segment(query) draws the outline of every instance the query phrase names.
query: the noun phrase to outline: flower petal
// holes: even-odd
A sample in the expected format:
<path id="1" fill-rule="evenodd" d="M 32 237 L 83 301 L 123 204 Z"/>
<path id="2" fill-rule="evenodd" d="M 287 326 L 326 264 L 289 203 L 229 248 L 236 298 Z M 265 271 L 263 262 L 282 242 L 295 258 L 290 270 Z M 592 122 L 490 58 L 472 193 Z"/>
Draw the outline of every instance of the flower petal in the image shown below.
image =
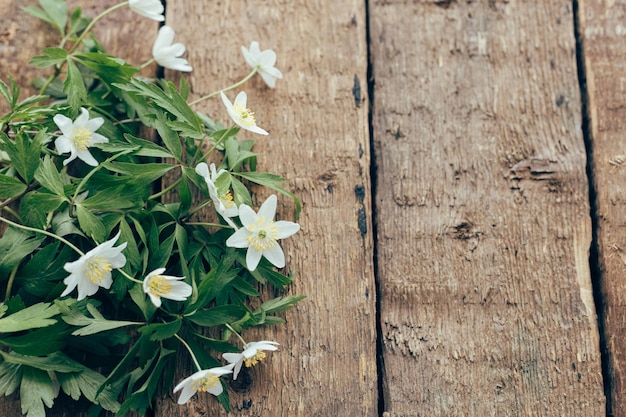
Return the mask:
<path id="1" fill-rule="evenodd" d="M 283 239 L 288 237 L 294 234 L 300 230 L 300 225 L 296 223 L 288 221 L 278 221 L 274 223 L 278 228 L 278 233 L 276 237 L 278 239 Z"/>
<path id="2" fill-rule="evenodd" d="M 53 120 L 57 126 L 62 132 L 65 136 L 71 136 L 72 131 L 73 127 L 73 123 L 72 120 L 65 116 L 61 114 L 58 114 L 53 117 Z"/>
<path id="3" fill-rule="evenodd" d="M 250 234 L 247 229 L 241 228 L 228 238 L 226 242 L 226 246 L 229 247 L 242 248 L 246 248 L 250 245 L 247 239 Z"/>
<path id="4" fill-rule="evenodd" d="M 285 265 L 285 260 L 284 253 L 280 245 L 276 244 L 271 248 L 263 251 L 263 256 L 271 263 L 278 268 L 283 268 Z"/>
<path id="5" fill-rule="evenodd" d="M 263 252 L 257 250 L 250 246 L 247 251 L 246 258 L 246 264 L 247 268 L 251 271 L 254 271 L 258 265 L 262 256 Z"/>
<path id="6" fill-rule="evenodd" d="M 275 194 L 271 194 L 265 201 L 261 206 L 258 212 L 257 216 L 263 218 L 270 220 L 273 220 L 276 212 L 277 202 L 277 198 Z"/>
<path id="7" fill-rule="evenodd" d="M 242 224 L 246 227 L 255 223 L 257 219 L 257 215 L 252 208 L 251 208 L 245 204 L 241 204 L 239 207 L 239 216 L 242 223 Z"/>

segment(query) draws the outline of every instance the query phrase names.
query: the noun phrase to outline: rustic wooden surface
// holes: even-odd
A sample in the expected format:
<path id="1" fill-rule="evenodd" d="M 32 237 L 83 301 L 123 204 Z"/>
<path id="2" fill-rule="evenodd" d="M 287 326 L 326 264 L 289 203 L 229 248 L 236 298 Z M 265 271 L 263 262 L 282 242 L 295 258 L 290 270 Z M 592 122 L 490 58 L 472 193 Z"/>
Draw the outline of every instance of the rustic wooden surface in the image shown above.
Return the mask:
<path id="1" fill-rule="evenodd" d="M 273 48 L 278 54 L 277 66 L 285 75 L 271 91 L 258 76 L 242 87 L 248 94 L 248 105 L 255 113 L 258 125 L 271 132 L 266 138 L 243 132 L 239 137 L 258 139 L 259 169 L 279 173 L 289 180 L 286 186 L 302 199 L 301 232 L 284 242 L 289 268 L 294 268 L 298 277 L 290 289 L 292 294 L 307 294 L 308 298 L 286 314 L 287 325 L 257 332 L 256 337 L 279 341 L 281 349 L 260 366 L 253 368 L 250 391 L 233 394 L 230 399 L 237 416 L 377 416 L 375 293 L 373 269 L 370 196 L 368 116 L 367 102 L 355 104 L 353 93 L 355 77 L 359 79 L 364 99 L 366 95 L 367 48 L 364 4 L 356 0 L 338 2 L 301 0 L 281 4 L 260 0 L 221 2 L 179 0 L 168 1 L 166 21 L 188 47 L 188 59 L 195 69 L 188 78 L 193 97 L 202 96 L 239 80 L 249 72 L 240 51 L 241 46 L 257 39 L 262 49 Z M 162 416 L 190 416 L 223 415 L 219 405 L 210 398 L 199 396 L 182 408 L 171 401 L 163 402 L 155 414 Z M 199 108 L 227 122 L 227 115 L 218 97 Z M 293 214 L 293 204 L 279 205 L 279 217 L 289 220 Z M 237 90 L 226 93 L 233 100 Z M 245 338 L 256 340 L 252 333 Z"/>
<path id="2" fill-rule="evenodd" d="M 590 133 L 592 141 L 592 164 L 597 194 L 597 234 L 603 308 L 601 312 L 606 336 L 607 353 L 606 374 L 608 378 L 610 406 L 615 416 L 626 416 L 626 306 L 626 189 L 624 185 L 626 178 L 626 150 L 623 145 L 626 132 L 626 108 L 624 104 L 626 95 L 626 45 L 624 41 L 626 34 L 626 5 L 622 2 L 608 2 L 596 0 L 580 1 L 579 11 L 588 95 L 588 112 L 590 119 Z"/>
<path id="3" fill-rule="evenodd" d="M 626 151 L 621 148 L 620 133 L 624 127 L 624 4 L 594 0 L 579 1 L 589 97 L 580 96 L 577 72 L 573 1 L 421 1 L 381 0 L 361 1 L 299 0 L 294 2 L 169 0 L 166 21 L 188 47 L 187 57 L 195 69 L 188 77 L 195 98 L 238 80 L 248 72 L 238 48 L 258 39 L 262 48 L 275 49 L 284 78 L 270 91 L 258 76 L 244 86 L 260 126 L 271 134 L 259 140 L 260 168 L 280 173 L 303 202 L 302 232 L 284 242 L 288 265 L 299 274 L 289 293 L 306 293 L 309 297 L 286 315 L 287 326 L 246 336 L 278 340 L 282 348 L 253 370 L 249 389 L 231 393 L 233 416 L 606 416 L 599 338 L 589 259 L 592 232 L 582 124 L 583 100 L 588 100 L 593 151 L 593 178 L 597 194 L 602 326 L 606 333 L 609 411 L 624 416 L 625 307 L 626 242 L 624 238 L 623 181 Z M 22 80 L 30 78 L 24 65 L 36 51 L 54 41 L 56 36 L 18 8 L 37 1 L 0 0 L 0 31 L 0 75 L 11 72 Z M 139 64 L 148 58 L 157 23 L 119 10 L 100 25 L 99 37 L 108 48 Z M 186 407 L 178 407 L 172 395 L 160 402 L 154 416 L 226 415 L 208 395 L 195 397 Z M 20 409 L 12 399 L 0 401 L 0 416 L 17 417 Z M 117 1 L 76 1 L 92 15 Z M 198 108 L 227 121 L 219 99 Z M 367 71 L 368 47 L 372 62 L 373 96 L 368 98 Z M 280 218 L 290 219 L 294 205 L 282 198 Z M 69 406 L 49 415 L 73 417 L 80 414 Z M 371 150 L 367 116 L 371 98 L 373 146 Z M 379 316 L 381 360 L 377 370 L 377 320 Z M 177 79 L 180 75 L 166 70 L 166 78 Z M 369 13 L 369 46 L 366 30 Z"/>
<path id="4" fill-rule="evenodd" d="M 373 1 L 371 7 L 371 46 L 375 84 L 373 121 L 376 165 L 376 195 L 381 318 L 384 360 L 384 409 L 392 416 L 593 416 L 605 413 L 597 324 L 588 261 L 591 231 L 572 9 L 570 1 L 555 0 L 542 2 L 432 2 Z"/>

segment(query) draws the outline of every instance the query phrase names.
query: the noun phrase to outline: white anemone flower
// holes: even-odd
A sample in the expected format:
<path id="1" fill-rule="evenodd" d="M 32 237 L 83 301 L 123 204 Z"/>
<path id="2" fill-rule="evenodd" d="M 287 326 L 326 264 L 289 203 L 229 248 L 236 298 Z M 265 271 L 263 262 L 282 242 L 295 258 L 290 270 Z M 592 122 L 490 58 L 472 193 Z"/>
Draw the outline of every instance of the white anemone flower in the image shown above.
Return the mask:
<path id="1" fill-rule="evenodd" d="M 68 295 L 78 286 L 78 300 L 81 300 L 96 293 L 99 287 L 109 289 L 112 284 L 111 272 L 113 268 L 122 268 L 126 263 L 126 257 L 121 253 L 127 245 L 126 241 L 117 247 L 113 247 L 120 235 L 120 231 L 113 238 L 97 246 L 82 256 L 77 261 L 65 263 L 64 269 L 71 274 L 63 280 L 67 287 L 60 296 Z"/>
<path id="2" fill-rule="evenodd" d="M 254 114 L 250 109 L 246 107 L 247 103 L 247 94 L 242 91 L 236 97 L 234 103 L 231 103 L 230 101 L 222 91 L 220 95 L 229 115 L 237 125 L 246 130 L 259 134 L 268 135 L 268 132 L 256 125 L 256 120 Z"/>
<path id="3" fill-rule="evenodd" d="M 211 163 L 210 168 L 206 163 L 202 162 L 195 169 L 198 174 L 204 178 L 208 188 L 210 197 L 214 205 L 217 212 L 226 220 L 230 218 L 235 217 L 240 213 L 234 201 L 229 189 L 227 192 L 220 194 L 214 182 L 223 174 L 229 172 L 224 169 L 217 171 L 214 163 Z"/>
<path id="4" fill-rule="evenodd" d="M 193 71 L 191 67 L 186 59 L 180 58 L 185 52 L 185 46 L 181 43 L 172 43 L 176 32 L 170 27 L 166 25 L 160 28 L 158 32 L 157 37 L 153 45 L 152 54 L 155 61 L 161 66 L 169 69 L 187 72 Z"/>
<path id="5" fill-rule="evenodd" d="M 192 287 L 188 284 L 181 281 L 186 277 L 180 277 L 161 275 L 165 272 L 165 268 L 158 268 L 147 275 L 143 282 L 143 290 L 150 298 L 152 302 L 156 307 L 160 307 L 162 303 L 161 298 L 164 298 L 176 301 L 185 301 L 192 293 Z"/>
<path id="6" fill-rule="evenodd" d="M 216 396 L 220 395 L 224 391 L 221 383 L 219 377 L 226 374 L 232 373 L 232 366 L 227 366 L 217 367 L 199 371 L 193 374 L 182 381 L 174 388 L 173 392 L 175 393 L 182 390 L 177 402 L 180 404 L 184 404 L 194 395 L 199 391 L 202 392 L 208 392 Z"/>
<path id="7" fill-rule="evenodd" d="M 74 122 L 69 118 L 61 114 L 55 115 L 53 119 L 55 123 L 63 134 L 55 140 L 55 145 L 59 153 L 64 154 L 69 152 L 71 156 L 63 161 L 63 165 L 67 165 L 77 157 L 89 165 L 94 166 L 98 166 L 98 161 L 93 157 L 89 151 L 89 147 L 98 143 L 106 143 L 110 141 L 107 138 L 94 132 L 104 124 L 104 119 L 100 117 L 89 119 L 89 113 L 85 108 L 81 108 L 81 114 Z"/>
<path id="8" fill-rule="evenodd" d="M 263 256 L 276 267 L 281 268 L 285 266 L 285 259 L 284 254 L 277 240 L 286 238 L 296 233 L 301 228 L 297 223 L 286 221 L 274 221 L 277 203 L 277 195 L 271 195 L 261 206 L 258 213 L 244 203 L 239 206 L 239 217 L 244 227 L 239 229 L 226 240 L 226 246 L 240 248 L 248 248 L 246 256 L 247 268 L 251 271 L 255 270 Z"/>
<path id="9" fill-rule="evenodd" d="M 129 0 L 128 3 L 129 7 L 135 12 L 145 17 L 152 19 L 156 21 L 164 21 L 165 19 L 163 15 L 164 11 L 164 7 L 160 0 Z"/>
<path id="10" fill-rule="evenodd" d="M 270 88 L 274 88 L 275 86 L 276 79 L 282 79 L 283 77 L 282 73 L 276 68 L 274 66 L 276 62 L 276 53 L 270 49 L 261 51 L 258 42 L 253 41 L 248 49 L 243 46 L 241 48 L 242 53 L 246 62 L 251 68 L 256 69 L 266 83 Z"/>
<path id="11" fill-rule="evenodd" d="M 258 342 L 252 342 L 248 343 L 244 346 L 244 350 L 240 353 L 222 353 L 223 358 L 229 362 L 229 364 L 234 365 L 233 376 L 234 381 L 237 377 L 243 364 L 247 367 L 251 367 L 255 365 L 266 357 L 265 351 L 276 351 L 279 343 L 272 341 L 260 341 Z"/>

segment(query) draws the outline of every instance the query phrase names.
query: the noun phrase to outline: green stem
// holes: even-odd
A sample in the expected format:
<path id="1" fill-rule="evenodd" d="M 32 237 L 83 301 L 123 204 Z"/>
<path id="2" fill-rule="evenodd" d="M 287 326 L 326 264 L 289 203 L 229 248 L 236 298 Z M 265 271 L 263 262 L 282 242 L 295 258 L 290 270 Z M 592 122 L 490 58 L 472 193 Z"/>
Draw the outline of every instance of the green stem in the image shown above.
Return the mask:
<path id="1" fill-rule="evenodd" d="M 250 79 L 253 75 L 257 73 L 258 69 L 254 68 L 248 75 L 238 82 L 221 90 L 216 91 L 212 93 L 195 100 L 189 103 L 189 106 L 193 106 L 214 96 L 222 92 L 230 90 L 235 88 L 241 85 Z"/>
<path id="2" fill-rule="evenodd" d="M 125 154 L 129 152 L 121 152 L 107 159 L 102 163 L 99 164 L 86 175 L 81 181 L 77 187 L 71 200 L 72 204 L 75 204 L 78 195 L 89 179 L 107 163 L 112 161 Z"/>
<path id="3" fill-rule="evenodd" d="M 124 7 L 129 4 L 127 0 L 121 3 L 113 6 L 105 10 L 94 18 L 82 32 L 79 37 L 73 45 L 68 52 L 68 55 L 71 55 L 80 45 L 84 39 L 86 35 L 90 32 L 94 25 L 105 16 L 110 13 L 120 8 Z"/>
<path id="4" fill-rule="evenodd" d="M 199 372 L 203 370 L 198 361 L 190 346 L 177 334 L 173 334 L 185 347 L 189 352 L 194 363 Z"/>
<path id="5" fill-rule="evenodd" d="M 186 226 L 187 225 L 205 226 L 212 227 L 231 228 L 232 230 L 232 226 L 214 223 L 202 222 L 185 222 Z"/>
<path id="6" fill-rule="evenodd" d="M 45 235 L 53 238 L 60 241 L 65 244 L 71 248 L 81 256 L 86 255 L 82 251 L 73 244 L 65 239 L 59 236 L 45 230 L 30 227 L 16 223 L 0 216 L 0 221 L 1 221 L 14 227 L 24 230 Z"/>
<path id="7" fill-rule="evenodd" d="M 172 190 L 177 186 L 179 185 L 182 180 L 183 177 L 181 176 L 173 183 L 159 192 L 152 195 L 147 199 L 152 200 L 153 200 L 158 198 Z"/>
<path id="8" fill-rule="evenodd" d="M 143 284 L 143 281 L 137 279 L 131 276 L 127 273 L 121 269 L 118 268 L 117 270 L 125 277 L 131 281 L 139 284 Z"/>
<path id="9" fill-rule="evenodd" d="M 139 67 L 139 71 L 143 70 L 145 68 L 155 62 L 155 60 L 156 59 L 152 58 L 150 59 L 141 65 Z"/>
<path id="10" fill-rule="evenodd" d="M 246 342 L 239 333 L 232 328 L 227 322 L 225 325 L 230 331 L 236 335 L 243 344 L 244 346 L 244 348 L 247 344 Z"/>
<path id="11" fill-rule="evenodd" d="M 5 301 L 9 299 L 11 292 L 13 283 L 20 264 L 19 261 L 12 270 L 8 280 L 6 289 L 5 294 Z"/>
<path id="12" fill-rule="evenodd" d="M 202 155 L 201 161 L 206 161 L 206 160 L 211 153 L 217 148 L 226 137 L 228 137 L 228 133 L 233 129 L 235 129 L 238 127 L 234 124 L 226 130 L 222 135 L 213 145 L 207 152 Z"/>

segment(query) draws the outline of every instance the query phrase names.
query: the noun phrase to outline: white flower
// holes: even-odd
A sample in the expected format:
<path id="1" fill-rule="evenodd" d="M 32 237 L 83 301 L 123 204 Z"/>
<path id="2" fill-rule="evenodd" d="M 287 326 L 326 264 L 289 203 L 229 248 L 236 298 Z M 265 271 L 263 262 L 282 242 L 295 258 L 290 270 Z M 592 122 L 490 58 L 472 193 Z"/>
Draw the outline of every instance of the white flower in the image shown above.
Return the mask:
<path id="1" fill-rule="evenodd" d="M 164 21 L 165 19 L 163 15 L 164 7 L 160 0 L 129 0 L 128 3 L 130 8 L 135 12 L 145 17 L 158 21 Z"/>
<path id="2" fill-rule="evenodd" d="M 283 239 L 296 233 L 301 227 L 296 223 L 285 221 L 280 221 L 274 222 L 274 218 L 277 204 L 277 199 L 275 195 L 271 195 L 261 206 L 257 214 L 247 205 L 241 204 L 239 208 L 239 217 L 244 227 L 238 230 L 226 240 L 226 245 L 230 247 L 243 248 L 248 248 L 246 259 L 247 268 L 251 271 L 255 270 L 263 255 L 276 267 L 281 268 L 285 266 L 285 261 L 284 254 L 281 248 L 277 243 L 277 239 Z"/>
<path id="3" fill-rule="evenodd" d="M 230 190 L 225 193 L 220 194 L 214 182 L 223 174 L 229 172 L 224 169 L 217 171 L 214 163 L 211 163 L 210 168 L 208 167 L 206 163 L 202 162 L 195 169 L 198 174 L 204 178 L 209 191 L 209 195 L 213 202 L 216 210 L 225 219 L 237 216 L 239 212 L 238 208 L 234 202 Z"/>
<path id="4" fill-rule="evenodd" d="M 165 298 L 176 301 L 185 301 L 192 293 L 192 287 L 186 283 L 179 280 L 184 280 L 184 277 L 178 277 L 162 275 L 165 271 L 165 268 L 158 268 L 147 275 L 143 282 L 143 290 L 150 298 L 152 302 L 156 307 L 160 307 L 162 303 L 161 298 Z"/>
<path id="5" fill-rule="evenodd" d="M 192 71 L 192 67 L 188 63 L 186 59 L 179 57 L 185 53 L 185 46 L 181 43 L 172 44 L 175 34 L 174 30 L 170 27 L 165 25 L 160 28 L 156 39 L 153 46 L 152 53 L 153 57 L 158 64 L 166 68 L 179 71 L 188 72 Z"/>
<path id="6" fill-rule="evenodd" d="M 66 296 L 78 286 L 78 300 L 81 300 L 96 293 L 99 287 L 107 289 L 111 288 L 112 281 L 111 272 L 113 268 L 120 268 L 124 266 L 126 262 L 126 257 L 121 253 L 128 243 L 125 242 L 116 247 L 112 247 L 120 236 L 120 231 L 113 238 L 97 246 L 74 262 L 69 262 L 64 265 L 64 269 L 71 274 L 62 281 L 68 286 L 60 296 Z"/>
<path id="7" fill-rule="evenodd" d="M 276 68 L 274 66 L 276 62 L 276 53 L 270 49 L 262 51 L 260 50 L 258 42 L 255 41 L 251 43 L 249 50 L 242 46 L 241 49 L 242 53 L 247 64 L 254 69 L 257 69 L 262 78 L 270 88 L 275 88 L 275 78 L 282 79 L 283 77 L 282 73 Z"/>
<path id="8" fill-rule="evenodd" d="M 247 101 L 247 94 L 242 91 L 236 97 L 234 103 L 231 103 L 230 101 L 222 91 L 220 95 L 229 115 L 236 124 L 242 128 L 258 134 L 268 135 L 268 132 L 256 125 L 256 121 L 253 112 L 246 107 Z"/>
<path id="9" fill-rule="evenodd" d="M 55 123 L 63 134 L 55 140 L 55 146 L 60 154 L 70 153 L 70 157 L 64 160 L 63 165 L 66 165 L 78 157 L 86 163 L 92 166 L 97 166 L 98 162 L 89 152 L 88 148 L 97 143 L 107 143 L 109 140 L 105 137 L 94 132 L 104 124 L 104 119 L 100 117 L 89 119 L 89 113 L 85 108 L 81 108 L 81 115 L 73 122 L 67 117 L 61 114 L 55 115 L 53 119 Z"/>
<path id="10" fill-rule="evenodd" d="M 246 367 L 251 367 L 255 365 L 266 357 L 264 350 L 271 351 L 276 351 L 279 343 L 271 341 L 261 341 L 257 342 L 250 342 L 245 345 L 242 353 L 223 353 L 222 357 L 232 365 L 234 365 L 233 376 L 233 380 L 236 380 L 243 363 L 245 363 Z"/>
<path id="11" fill-rule="evenodd" d="M 216 396 L 220 395 L 223 391 L 222 385 L 219 379 L 220 376 L 227 374 L 232 373 L 232 366 L 223 366 L 199 371 L 193 374 L 179 383 L 174 389 L 173 392 L 175 393 L 183 389 L 178 399 L 178 404 L 184 404 L 197 392 L 208 392 Z"/>

